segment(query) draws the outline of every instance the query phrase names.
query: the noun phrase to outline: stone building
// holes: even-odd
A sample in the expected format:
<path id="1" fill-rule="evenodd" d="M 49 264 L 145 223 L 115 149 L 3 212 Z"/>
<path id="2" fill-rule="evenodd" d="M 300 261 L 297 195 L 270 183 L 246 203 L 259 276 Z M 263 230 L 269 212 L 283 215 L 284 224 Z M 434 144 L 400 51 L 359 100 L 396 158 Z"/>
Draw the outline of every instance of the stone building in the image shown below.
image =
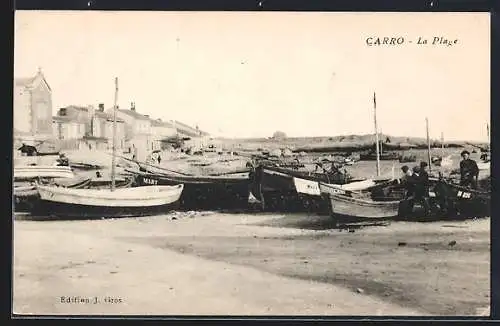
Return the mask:
<path id="1" fill-rule="evenodd" d="M 14 134 L 20 136 L 30 136 L 36 139 L 48 139 L 52 138 L 52 91 L 40 68 L 35 76 L 27 78 L 15 78 L 14 87 L 13 115 L 14 121 Z"/>

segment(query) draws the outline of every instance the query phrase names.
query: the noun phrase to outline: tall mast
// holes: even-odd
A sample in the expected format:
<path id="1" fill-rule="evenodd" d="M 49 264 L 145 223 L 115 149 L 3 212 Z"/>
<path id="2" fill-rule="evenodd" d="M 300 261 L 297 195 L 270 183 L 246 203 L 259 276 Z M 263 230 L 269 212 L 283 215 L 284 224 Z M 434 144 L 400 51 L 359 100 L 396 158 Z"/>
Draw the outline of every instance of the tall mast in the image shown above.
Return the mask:
<path id="1" fill-rule="evenodd" d="M 116 112 L 117 108 L 118 92 L 118 79 L 119 78 L 115 77 L 115 94 L 113 110 L 113 135 L 112 152 L 112 156 L 111 177 L 111 191 L 115 191 L 115 177 L 116 155 Z"/>
<path id="2" fill-rule="evenodd" d="M 444 135 L 442 131 L 441 134 L 441 141 L 442 153 L 443 158 L 444 156 Z"/>
<path id="3" fill-rule="evenodd" d="M 487 124 L 487 133 L 488 145 L 489 147 L 490 139 L 490 131 L 489 124 Z"/>
<path id="4" fill-rule="evenodd" d="M 379 135 L 379 140 L 380 144 L 379 151 L 381 153 L 383 153 L 383 134 L 382 130 L 380 130 Z"/>
<path id="5" fill-rule="evenodd" d="M 428 118 L 426 116 L 425 122 L 426 120 L 426 135 L 427 139 L 428 153 L 428 159 L 429 171 L 431 171 L 431 150 L 429 134 Z"/>
<path id="6" fill-rule="evenodd" d="M 376 103 L 376 94 L 375 91 L 373 96 L 374 110 L 374 122 L 376 141 L 376 162 L 377 172 L 377 176 L 380 176 L 380 156 L 379 141 L 379 137 L 377 125 Z"/>

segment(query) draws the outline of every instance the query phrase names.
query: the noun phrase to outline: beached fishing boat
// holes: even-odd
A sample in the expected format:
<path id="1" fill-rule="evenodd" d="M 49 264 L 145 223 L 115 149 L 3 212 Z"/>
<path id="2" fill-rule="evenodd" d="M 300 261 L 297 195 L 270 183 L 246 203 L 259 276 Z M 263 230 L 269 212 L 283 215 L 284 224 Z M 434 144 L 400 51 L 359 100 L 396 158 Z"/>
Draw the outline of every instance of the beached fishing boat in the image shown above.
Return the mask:
<path id="1" fill-rule="evenodd" d="M 180 199 L 180 207 L 184 209 L 194 209 L 198 208 L 211 209 L 244 208 L 248 205 L 250 182 L 249 172 L 239 173 L 235 173 L 213 176 L 196 176 L 168 173 L 164 171 L 161 174 L 157 173 L 149 173 L 136 170 L 127 170 L 135 175 L 135 185 L 140 187 L 151 185 L 173 185 L 184 184 L 184 190 Z"/>
<path id="2" fill-rule="evenodd" d="M 450 200 L 454 201 L 460 215 L 475 217 L 480 215 L 485 216 L 490 216 L 491 210 L 491 191 L 484 189 L 473 189 L 465 187 L 451 183 L 446 183 L 450 190 Z"/>
<path id="3" fill-rule="evenodd" d="M 31 210 L 32 215 L 45 216 L 56 216 L 66 218 L 86 218 L 140 216 L 151 215 L 167 211 L 174 207 L 178 202 L 183 190 L 183 185 L 167 186 L 150 186 L 131 188 L 116 188 L 116 117 L 118 86 L 118 79 L 115 78 L 115 103 L 113 111 L 113 149 L 111 169 L 111 180 L 110 189 L 76 189 L 53 186 L 37 185 L 40 200 L 36 201 Z"/>
<path id="4" fill-rule="evenodd" d="M 43 186 L 39 185 L 38 190 L 40 198 L 31 210 L 32 215 L 45 216 L 53 216 L 74 218 L 119 217 L 151 215 L 169 211 L 174 208 L 180 197 L 183 189 L 183 185 L 169 186 L 149 186 L 133 188 L 123 188 L 112 191 L 108 189 L 77 189 L 49 186 Z"/>
<path id="5" fill-rule="evenodd" d="M 327 201 L 329 205 L 331 215 L 334 216 L 369 219 L 380 218 L 396 218 L 399 214 L 400 200 L 392 201 L 376 201 L 369 199 L 351 197 L 345 194 L 343 190 L 337 189 L 338 193 L 326 193 L 323 195 Z"/>
<path id="6" fill-rule="evenodd" d="M 477 162 L 478 169 L 481 171 L 488 170 L 490 170 L 491 167 L 490 162 Z"/>
<path id="7" fill-rule="evenodd" d="M 379 158 L 381 160 L 399 160 L 399 154 L 395 152 L 383 152 L 385 153 L 380 153 Z M 360 160 L 365 161 L 372 161 L 377 160 L 377 154 L 373 152 L 368 152 L 370 153 L 364 153 L 360 154 Z"/>
<path id="8" fill-rule="evenodd" d="M 14 181 L 28 180 L 32 179 L 45 178 L 73 178 L 74 174 L 71 168 L 67 166 L 60 166 L 35 165 L 31 166 L 19 166 L 14 168 Z"/>
<path id="9" fill-rule="evenodd" d="M 324 173 L 310 172 L 271 166 L 258 166 L 253 173 L 252 182 L 252 193 L 256 199 L 260 200 L 264 209 L 271 209 L 297 211 L 308 210 L 323 210 L 318 186 L 318 182 L 338 184 L 344 184 L 355 181 L 362 181 L 360 180 L 355 180 L 347 174 L 341 172 L 333 173 Z"/>
<path id="10" fill-rule="evenodd" d="M 14 203 L 14 212 L 28 212 L 33 205 L 35 201 L 39 200 L 39 195 L 36 182 L 32 181 L 24 181 L 19 182 L 15 182 L 13 191 Z M 90 178 L 77 177 L 73 178 L 46 179 L 40 178 L 38 182 L 43 184 L 69 188 L 80 189 L 88 187 L 91 182 Z"/>

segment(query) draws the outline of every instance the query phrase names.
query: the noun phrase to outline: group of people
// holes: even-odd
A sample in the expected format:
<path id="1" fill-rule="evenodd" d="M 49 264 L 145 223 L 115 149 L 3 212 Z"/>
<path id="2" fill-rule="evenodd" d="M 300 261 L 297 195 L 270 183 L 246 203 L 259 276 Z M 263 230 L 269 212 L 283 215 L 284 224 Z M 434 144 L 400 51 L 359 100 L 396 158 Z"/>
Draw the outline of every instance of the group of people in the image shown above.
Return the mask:
<path id="1" fill-rule="evenodd" d="M 161 156 L 159 152 L 154 152 L 147 156 L 146 162 L 152 164 L 156 164 L 160 165 L 162 160 Z"/>
<path id="2" fill-rule="evenodd" d="M 431 211 L 430 196 L 430 189 L 429 174 L 427 170 L 428 166 L 428 162 L 420 162 L 420 164 L 411 169 L 406 165 L 402 166 L 401 169 L 403 173 L 401 180 L 404 184 L 406 189 L 406 194 L 405 198 L 408 199 L 409 211 L 413 211 L 413 208 L 416 202 L 424 208 L 426 215 L 429 215 Z M 470 158 L 470 153 L 465 149 L 461 154 L 462 159 L 460 163 L 460 185 L 469 188 L 476 189 L 479 173 L 479 169 L 476 162 Z M 448 205 L 448 201 L 446 191 L 441 187 L 437 186 L 433 192 L 440 207 L 443 211 L 447 209 Z"/>

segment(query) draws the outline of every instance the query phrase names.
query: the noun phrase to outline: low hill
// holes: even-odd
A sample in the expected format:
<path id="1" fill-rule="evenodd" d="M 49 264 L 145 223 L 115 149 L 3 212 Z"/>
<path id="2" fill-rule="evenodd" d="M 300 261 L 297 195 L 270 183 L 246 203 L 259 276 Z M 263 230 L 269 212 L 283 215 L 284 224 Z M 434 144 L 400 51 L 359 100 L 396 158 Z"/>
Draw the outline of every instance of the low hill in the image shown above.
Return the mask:
<path id="1" fill-rule="evenodd" d="M 264 138 L 242 139 L 217 139 L 226 147 L 236 149 L 252 151 L 255 150 L 271 150 L 277 148 L 288 148 L 295 152 L 324 152 L 347 151 L 362 151 L 374 148 L 375 144 L 375 138 L 373 134 L 366 134 L 364 135 L 348 135 L 325 137 L 291 137 L 282 139 Z M 413 148 L 418 149 L 422 149 L 427 148 L 427 142 L 425 138 L 409 137 L 393 136 L 382 134 L 379 139 L 384 150 L 404 150 Z M 460 141 L 459 142 L 445 141 L 444 146 L 449 148 L 472 147 L 471 143 L 478 146 L 487 146 L 483 143 Z M 431 147 L 441 147 L 441 141 L 433 139 L 431 141 Z"/>

